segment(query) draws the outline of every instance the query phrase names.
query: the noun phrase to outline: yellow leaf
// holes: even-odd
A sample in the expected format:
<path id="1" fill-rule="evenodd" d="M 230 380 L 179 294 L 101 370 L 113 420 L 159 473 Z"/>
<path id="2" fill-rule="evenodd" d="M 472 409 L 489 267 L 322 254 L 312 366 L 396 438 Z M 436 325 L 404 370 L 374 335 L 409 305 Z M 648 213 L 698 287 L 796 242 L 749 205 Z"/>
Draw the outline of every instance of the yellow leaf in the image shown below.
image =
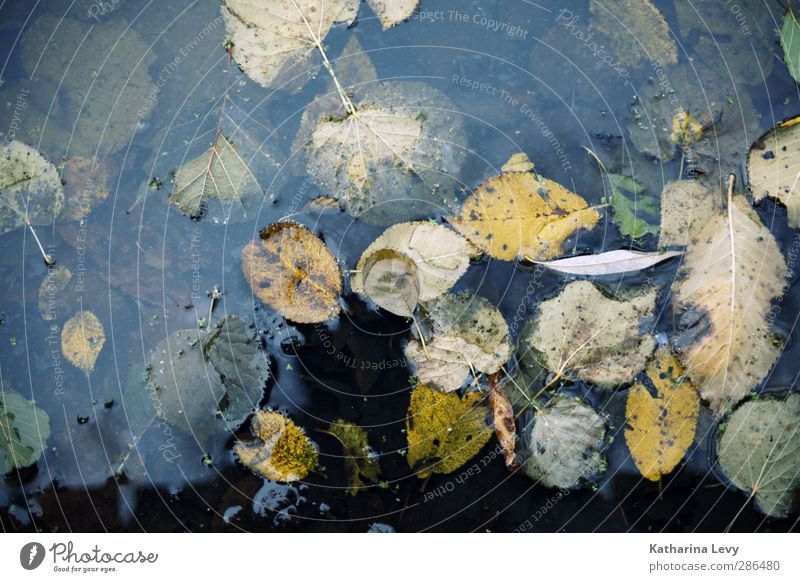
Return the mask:
<path id="1" fill-rule="evenodd" d="M 288 482 L 302 480 L 317 463 L 318 453 L 316 446 L 301 429 L 279 412 L 258 410 L 252 421 L 251 430 L 257 440 L 248 443 L 238 442 L 234 445 L 234 451 L 239 460 L 255 472 L 273 481 Z"/>
<path id="2" fill-rule="evenodd" d="M 61 339 L 62 350 L 68 361 L 88 374 L 93 370 L 96 361 L 105 343 L 105 336 L 102 324 L 92 312 L 86 311 L 81 311 L 66 322 L 62 330 Z"/>
<path id="3" fill-rule="evenodd" d="M 703 130 L 703 125 L 699 122 L 681 107 L 678 112 L 673 116 L 672 127 L 671 140 L 680 147 L 685 148 L 697 142 L 702 138 Z"/>
<path id="4" fill-rule="evenodd" d="M 420 384 L 412 391 L 406 426 L 408 441 L 408 450 L 407 459 L 409 466 L 417 471 L 417 477 L 424 478 L 433 473 L 445 474 L 453 472 L 474 456 L 488 441 L 493 433 L 486 421 L 488 409 L 480 403 L 484 395 L 476 392 L 469 392 L 461 397 L 454 393 L 444 393 Z"/>
<path id="5" fill-rule="evenodd" d="M 673 287 L 682 325 L 675 343 L 681 351 L 679 356 L 687 374 L 697 386 L 700 393 L 718 413 L 737 403 L 766 376 L 780 353 L 780 347 L 774 344 L 768 320 L 772 300 L 781 293 L 785 283 L 786 263 L 774 239 L 743 196 L 732 197 L 733 184 L 729 187 L 728 209 L 711 220 L 700 233 L 698 242 L 688 248 Z"/>
<path id="6" fill-rule="evenodd" d="M 699 398 L 695 388 L 688 379 L 683 377 L 684 369 L 666 346 L 657 351 L 646 370 L 647 380 L 637 382 L 629 391 L 626 407 L 626 419 L 629 426 L 625 431 L 626 442 L 637 467 L 645 478 L 654 481 L 671 472 L 683 458 L 694 438 L 699 410 Z"/>
<path id="7" fill-rule="evenodd" d="M 552 180 L 541 178 L 531 172 L 515 170 L 523 166 L 521 159 L 516 156 L 511 158 L 506 166 L 516 169 L 491 178 L 482 184 L 463 204 L 460 216 L 451 218 L 450 223 L 468 239 L 496 259 L 511 261 L 524 256 L 532 260 L 549 259 L 561 255 L 563 242 L 579 228 L 591 228 L 599 221 L 600 215 L 594 208 L 589 208 L 585 200 Z"/>
<path id="8" fill-rule="evenodd" d="M 767 197 L 775 198 L 787 207 L 789 226 L 793 228 L 800 227 L 800 190 L 797 179 L 800 160 L 800 116 L 783 122 L 756 141 L 749 151 L 747 165 L 749 185 L 754 197 L 757 201 Z"/>
<path id="9" fill-rule="evenodd" d="M 340 309 L 337 299 L 341 291 L 341 274 L 336 260 L 322 241 L 304 226 L 292 223 L 275 223 L 262 230 L 258 241 L 252 241 L 243 249 L 243 271 L 250 284 L 254 294 L 289 320 L 299 323 L 314 323 L 328 320 L 336 316 Z"/>

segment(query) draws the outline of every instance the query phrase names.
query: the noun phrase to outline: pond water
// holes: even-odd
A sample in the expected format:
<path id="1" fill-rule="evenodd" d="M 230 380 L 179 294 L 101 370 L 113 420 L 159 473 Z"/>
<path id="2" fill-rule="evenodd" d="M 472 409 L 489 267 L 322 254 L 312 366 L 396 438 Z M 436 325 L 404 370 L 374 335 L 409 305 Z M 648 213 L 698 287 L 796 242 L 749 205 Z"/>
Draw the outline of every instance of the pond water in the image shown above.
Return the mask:
<path id="1" fill-rule="evenodd" d="M 241 250 L 266 226 L 288 216 L 319 234 L 345 269 L 354 269 L 362 252 L 384 229 L 329 207 L 309 209 L 307 203 L 324 193 L 307 173 L 295 140 L 305 108 L 331 89 L 328 73 L 320 69 L 300 87 L 262 88 L 228 60 L 218 0 L 173 1 L 7 0 L 0 4 L 0 132 L 35 147 L 54 163 L 83 157 L 101 171 L 90 189 L 91 209 L 81 220 L 57 220 L 36 230 L 44 246 L 73 276 L 66 286 L 47 295 L 51 318 L 42 318 L 39 289 L 49 275 L 29 230 L 19 229 L 0 235 L 0 278 L 4 292 L 0 329 L 0 381 L 36 403 L 50 418 L 50 435 L 42 457 L 32 466 L 7 473 L 0 481 L 0 525 L 4 531 L 364 531 L 390 527 L 397 531 L 720 531 L 733 521 L 733 531 L 785 531 L 797 527 L 794 519 L 768 520 L 750 504 L 746 500 L 714 465 L 715 422 L 704 414 L 685 462 L 658 484 L 641 478 L 623 441 L 625 390 L 603 390 L 581 382 L 565 384 L 563 393 L 584 397 L 611 420 L 606 472 L 590 486 L 564 493 L 507 470 L 493 440 L 460 471 L 420 480 L 406 462 L 406 418 L 411 388 L 403 348 L 411 330 L 408 321 L 377 308 L 345 287 L 342 314 L 331 323 L 295 325 L 255 298 L 241 270 Z M 751 142 L 780 121 L 800 113 L 800 92 L 783 64 L 777 33 L 783 14 L 778 3 L 759 0 L 724 2 L 654 1 L 668 23 L 677 51 L 676 63 L 619 26 L 614 43 L 597 27 L 602 2 L 566 1 L 422 0 L 417 14 L 387 32 L 365 3 L 354 26 L 335 26 L 324 41 L 332 62 L 344 68 L 355 37 L 380 78 L 421 82 L 448 96 L 425 114 L 464 128 L 467 144 L 451 198 L 460 202 L 518 151 L 526 152 L 540 174 L 567 186 L 597 206 L 607 195 L 596 164 L 583 148 L 594 151 L 612 171 L 633 176 L 652 193 L 683 173 L 721 183 L 731 171 L 741 176 Z M 137 398 L 151 351 L 174 330 L 194 328 L 208 317 L 211 289 L 222 290 L 212 321 L 233 313 L 254 324 L 272 369 L 260 406 L 285 411 L 319 445 L 321 469 L 290 486 L 265 481 L 236 461 L 232 449 L 237 436 L 248 437 L 248 425 L 204 441 L 165 422 L 149 423 L 153 403 Z M 255 144 L 248 161 L 262 189 L 249 217 L 232 225 L 190 219 L 169 201 L 175 169 L 208 149 L 219 121 L 230 138 Z M 502 310 L 515 340 L 538 303 L 559 293 L 568 278 L 528 265 L 485 258 L 473 262 L 453 290 L 477 293 Z M 632 128 L 657 115 L 651 104 L 676 100 L 711 122 L 717 158 L 659 161 Z M 349 496 L 342 447 L 323 430 L 340 418 L 364 427 L 380 460 L 381 480 Z M 89 376 L 66 361 L 60 351 L 60 329 L 79 310 L 94 312 L 105 330 L 105 344 Z M 797 314 L 800 297 L 793 285 L 773 324 L 787 342 L 778 362 L 758 392 L 783 393 L 794 388 L 798 372 Z M 570 239 L 568 251 L 591 254 L 621 248 L 656 251 L 657 239 L 650 234 L 631 245 L 604 210 L 599 225 Z M 649 285 L 671 286 L 679 262 L 669 261 L 644 272 L 599 280 L 609 293 L 623 293 Z M 755 208 L 786 257 L 799 241 L 782 205 L 766 200 Z M 667 293 L 661 293 L 653 333 L 668 334 L 674 328 Z M 422 216 L 440 222 L 449 209 L 431 206 Z"/>

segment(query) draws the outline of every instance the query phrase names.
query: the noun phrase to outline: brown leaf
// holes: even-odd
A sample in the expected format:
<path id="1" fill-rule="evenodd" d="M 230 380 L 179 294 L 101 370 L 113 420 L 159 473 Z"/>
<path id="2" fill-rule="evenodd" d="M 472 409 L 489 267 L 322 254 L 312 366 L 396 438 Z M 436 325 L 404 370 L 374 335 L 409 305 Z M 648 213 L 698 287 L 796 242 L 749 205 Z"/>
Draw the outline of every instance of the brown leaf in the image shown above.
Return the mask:
<path id="1" fill-rule="evenodd" d="M 519 465 L 515 455 L 515 449 L 517 437 L 513 407 L 502 387 L 498 385 L 499 372 L 489 376 L 490 389 L 488 399 L 489 407 L 492 412 L 494 431 L 502 448 L 506 466 L 510 469 Z"/>

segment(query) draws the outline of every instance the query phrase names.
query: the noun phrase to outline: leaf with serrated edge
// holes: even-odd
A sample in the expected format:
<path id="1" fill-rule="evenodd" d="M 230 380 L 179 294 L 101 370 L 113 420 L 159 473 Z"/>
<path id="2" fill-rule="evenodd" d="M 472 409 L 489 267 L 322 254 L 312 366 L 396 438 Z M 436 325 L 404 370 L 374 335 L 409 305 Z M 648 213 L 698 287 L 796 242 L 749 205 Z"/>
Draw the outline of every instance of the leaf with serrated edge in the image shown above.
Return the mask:
<path id="1" fill-rule="evenodd" d="M 459 234 L 443 225 L 430 222 L 419 222 L 401 223 L 390 227 L 363 252 L 351 281 L 352 290 L 357 293 L 369 296 L 365 287 L 365 279 L 369 273 L 368 264 L 376 254 L 387 250 L 399 254 L 413 262 L 417 270 L 416 276 L 419 286 L 418 301 L 427 301 L 436 299 L 448 291 L 468 269 L 470 257 L 478 253 L 476 248 Z"/>
<path id="2" fill-rule="evenodd" d="M 652 266 L 682 253 L 678 251 L 671 251 L 660 253 L 654 252 L 648 253 L 623 250 L 615 250 L 600 254 L 566 258 L 548 262 L 535 262 L 540 265 L 550 269 L 569 274 L 594 276 L 615 274 L 641 270 Z"/>
<path id="3" fill-rule="evenodd" d="M 728 406 L 736 404 L 766 376 L 780 353 L 780 347 L 775 345 L 766 319 L 773 299 L 781 293 L 785 283 L 786 263 L 773 237 L 744 198 L 729 196 L 728 209 L 706 225 L 699 237 L 699 241 L 687 250 L 673 290 L 680 315 L 681 328 L 675 342 L 679 355 L 688 375 L 715 412 L 720 413 Z"/>
<path id="4" fill-rule="evenodd" d="M 719 438 L 717 451 L 721 468 L 736 486 L 750 493 L 755 499 L 758 508 L 769 517 L 782 518 L 798 511 L 797 495 L 800 480 L 800 394 L 790 394 L 785 401 L 765 400 L 746 402 L 735 411 L 728 421 L 724 432 Z"/>
<path id="5" fill-rule="evenodd" d="M 589 281 L 575 281 L 566 286 L 559 296 L 541 303 L 538 314 L 523 340 L 540 355 L 543 365 L 561 377 L 576 377 L 609 389 L 630 382 L 644 367 L 647 359 L 655 347 L 655 340 L 646 330 L 646 323 L 654 316 L 656 289 L 652 289 L 643 294 L 626 301 L 618 301 L 606 297 Z"/>

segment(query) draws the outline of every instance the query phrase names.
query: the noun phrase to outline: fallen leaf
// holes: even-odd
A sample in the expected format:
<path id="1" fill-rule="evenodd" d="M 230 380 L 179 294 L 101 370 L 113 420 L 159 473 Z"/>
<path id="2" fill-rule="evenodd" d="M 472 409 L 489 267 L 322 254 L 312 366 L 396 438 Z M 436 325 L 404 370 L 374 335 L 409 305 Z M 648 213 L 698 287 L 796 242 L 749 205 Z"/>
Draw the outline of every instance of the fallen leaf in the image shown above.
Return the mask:
<path id="1" fill-rule="evenodd" d="M 411 318 L 419 302 L 420 286 L 417 265 L 407 256 L 395 251 L 384 249 L 376 252 L 369 256 L 362 267 L 363 293 L 380 307 L 394 314 Z"/>
<path id="2" fill-rule="evenodd" d="M 771 300 L 781 293 L 785 283 L 786 264 L 775 240 L 743 197 L 732 195 L 733 185 L 732 180 L 729 188 L 728 209 L 711 220 L 699 235 L 699 241 L 687 250 L 673 287 L 680 320 L 680 328 L 675 343 L 687 374 L 715 412 L 720 413 L 728 406 L 735 405 L 766 376 L 780 353 L 780 347 L 775 345 L 766 319 L 771 307 Z"/>
<path id="3" fill-rule="evenodd" d="M 36 406 L 34 401 L 28 400 L 16 392 L 3 388 L 0 392 L 0 476 L 4 475 L 16 468 L 20 469 L 30 466 L 40 458 L 50 435 L 50 425 L 49 418 L 46 412 Z"/>
<path id="4" fill-rule="evenodd" d="M 484 298 L 467 293 L 446 295 L 437 301 L 423 305 L 422 314 L 431 331 L 424 344 L 418 335 L 410 340 L 404 352 L 420 383 L 448 392 L 460 389 L 470 376 L 479 372 L 490 374 L 497 372 L 510 356 L 511 350 L 508 327 L 500 311 Z"/>
<path id="5" fill-rule="evenodd" d="M 406 20 L 412 15 L 419 5 L 419 0 L 368 0 L 369 5 L 378 16 L 382 25 L 384 31 Z"/>
<path id="6" fill-rule="evenodd" d="M 606 431 L 606 423 L 592 408 L 575 400 L 557 396 L 537 412 L 532 423 L 523 466 L 524 472 L 530 477 L 547 487 L 569 489 L 577 487 L 582 480 L 591 478 L 601 470 Z"/>
<path id="7" fill-rule="evenodd" d="M 25 226 L 27 221 L 34 225 L 53 224 L 64 204 L 64 191 L 56 168 L 35 149 L 19 141 L 11 141 L 0 146 L 0 235 Z"/>
<path id="8" fill-rule="evenodd" d="M 65 323 L 61 335 L 61 341 L 62 351 L 67 360 L 75 366 L 88 374 L 92 371 L 105 342 L 105 335 L 103 327 L 98 318 L 91 311 L 81 311 Z"/>
<path id="9" fill-rule="evenodd" d="M 271 225 L 261 231 L 259 240 L 248 243 L 243 250 L 243 270 L 255 296 L 289 320 L 299 323 L 314 323 L 326 321 L 337 316 L 341 308 L 337 301 L 342 289 L 340 270 L 335 258 L 319 237 L 305 227 L 294 223 L 284 222 Z"/>
<path id="10" fill-rule="evenodd" d="M 687 112 L 681 107 L 675 114 L 672 121 L 672 132 L 669 138 L 684 151 L 689 152 L 692 145 L 700 141 L 703 136 L 704 130 L 703 124 L 699 122 L 696 118 Z"/>
<path id="11" fill-rule="evenodd" d="M 633 179 L 627 176 L 616 174 L 605 174 L 609 183 L 611 195 L 610 201 L 613 212 L 612 216 L 614 222 L 619 228 L 622 235 L 638 239 L 643 237 L 647 234 L 658 234 L 658 228 L 642 217 L 656 216 L 658 212 L 658 205 L 651 195 L 647 193 L 646 189 Z"/>
<path id="12" fill-rule="evenodd" d="M 787 207 L 789 227 L 800 228 L 800 191 L 797 187 L 798 177 L 800 170 L 800 118 L 794 118 L 780 124 L 761 137 L 752 145 L 748 155 L 747 167 L 749 187 L 757 202 L 768 196 L 778 200 Z"/>
<path id="13" fill-rule="evenodd" d="M 87 157 L 71 157 L 64 161 L 61 179 L 64 183 L 65 203 L 61 212 L 61 217 L 70 220 L 80 220 L 90 213 L 97 206 L 107 199 L 109 192 L 107 167 L 104 159 Z"/>
<path id="14" fill-rule="evenodd" d="M 800 484 L 800 474 L 797 469 L 800 464 L 800 394 L 791 394 L 784 400 L 764 400 L 745 402 L 732 415 L 726 424 L 724 432 L 718 438 L 718 453 L 720 467 L 736 487 L 749 492 L 750 498 L 754 498 L 759 510 L 770 517 L 783 518 L 798 512 L 797 495 Z"/>
<path id="15" fill-rule="evenodd" d="M 369 445 L 366 431 L 356 425 L 339 419 L 329 427 L 329 432 L 343 445 L 345 470 L 348 477 L 348 483 L 347 492 L 351 495 L 356 496 L 359 491 L 370 483 L 377 483 L 381 473 L 378 457 Z"/>
<path id="16" fill-rule="evenodd" d="M 790 6 L 784 16 L 780 36 L 781 45 L 784 51 L 784 61 L 792 77 L 796 82 L 800 82 L 800 24 Z"/>
<path id="17" fill-rule="evenodd" d="M 170 202 L 176 203 L 183 213 L 193 219 L 207 218 L 216 223 L 226 224 L 240 222 L 252 217 L 263 202 L 259 184 L 247 164 L 237 152 L 235 146 L 219 131 L 212 147 L 205 153 L 181 166 L 175 173 L 175 187 L 170 197 Z"/>
<path id="18" fill-rule="evenodd" d="M 573 257 L 547 262 L 536 261 L 536 263 L 550 269 L 569 274 L 595 276 L 623 273 L 645 269 L 673 257 L 681 255 L 681 251 L 653 252 L 640 252 L 625 250 L 615 250 L 599 254 Z"/>
<path id="19" fill-rule="evenodd" d="M 277 412 L 257 410 L 251 424 L 251 430 L 256 440 L 248 442 L 237 442 L 234 446 L 234 451 L 239 461 L 256 473 L 270 480 L 282 482 L 291 482 L 303 479 L 317 465 L 318 455 L 317 447 L 299 427 L 285 416 Z"/>
<path id="20" fill-rule="evenodd" d="M 268 362 L 255 333 L 238 317 L 230 315 L 206 332 L 190 329 L 175 331 L 159 343 L 149 356 L 147 385 L 155 414 L 194 436 L 202 444 L 211 436 L 220 432 L 236 430 L 260 402 L 269 372 Z"/>
<path id="21" fill-rule="evenodd" d="M 346 210 L 353 216 L 370 223 L 383 225 L 420 218 L 453 206 L 451 191 L 458 185 L 455 176 L 459 173 L 464 156 L 465 135 L 462 120 L 447 112 L 454 107 L 445 94 L 422 83 L 407 81 L 394 81 L 367 85 L 360 94 L 362 99 L 341 115 L 330 115 L 321 117 L 305 145 L 306 167 L 324 194 L 339 199 Z"/>
<path id="22" fill-rule="evenodd" d="M 579 228 L 591 229 L 598 221 L 600 216 L 597 210 L 588 207 L 585 200 L 553 181 L 540 177 L 529 171 L 510 171 L 491 178 L 482 184 L 463 204 L 460 215 L 449 219 L 451 224 L 473 243 L 494 258 L 509 261 L 524 257 L 534 260 L 551 258 L 561 254 L 563 242 Z M 512 168 L 523 168 L 520 158 L 513 158 Z"/>
<path id="23" fill-rule="evenodd" d="M 50 136 L 68 140 L 57 147 L 47 144 L 61 156 L 102 157 L 125 148 L 130 143 L 138 125 L 145 121 L 154 107 L 159 91 L 148 72 L 156 60 L 156 52 L 137 30 L 137 26 L 121 18 L 109 19 L 98 26 L 93 19 L 82 21 L 59 14 L 44 14 L 25 27 L 21 43 L 21 61 L 29 77 L 41 77 L 53 83 L 47 101 L 61 103 L 62 113 L 57 117 L 48 112 L 45 128 L 61 119 L 67 120 L 63 136 L 47 132 Z"/>
<path id="24" fill-rule="evenodd" d="M 374 290 L 390 280 L 385 279 L 388 274 L 403 284 L 403 296 L 389 301 L 384 300 L 385 294 L 378 288 L 378 298 L 391 312 L 404 316 L 415 309 L 417 303 L 410 304 L 414 297 L 413 286 L 415 277 L 418 289 L 416 293 L 418 301 L 430 301 L 445 294 L 467 270 L 470 257 L 478 252 L 476 248 L 456 232 L 439 223 L 419 221 L 398 224 L 389 228 L 363 252 L 351 281 L 352 291 L 370 297 L 368 286 Z M 410 275 L 407 260 L 411 260 L 417 271 Z M 379 271 L 372 275 L 374 283 L 367 281 L 376 265 L 380 265 Z M 391 259 L 390 263 L 382 265 L 384 259 Z"/>
<path id="25" fill-rule="evenodd" d="M 412 392 L 406 422 L 408 445 L 407 459 L 409 467 L 416 471 L 416 476 L 424 479 L 433 473 L 444 474 L 453 472 L 478 453 L 491 437 L 492 431 L 486 422 L 488 410 L 481 403 L 483 395 L 478 392 L 468 392 L 462 396 L 452 393 L 445 393 L 418 383 Z"/>
<path id="26" fill-rule="evenodd" d="M 280 85 L 298 75 L 305 80 L 310 74 L 302 74 L 308 67 L 310 58 L 323 54 L 322 43 L 334 24 L 339 23 L 351 24 L 357 15 L 360 0 L 225 0 L 222 10 L 227 32 L 233 43 L 232 56 L 247 75 L 262 86 Z"/>
<path id="27" fill-rule="evenodd" d="M 48 268 L 46 276 L 40 286 L 38 296 L 38 307 L 43 319 L 47 321 L 55 320 L 64 307 L 65 303 L 62 293 L 72 279 L 72 273 L 69 268 L 63 265 L 57 265 L 54 267 Z"/>
<path id="28" fill-rule="evenodd" d="M 684 369 L 666 346 L 657 351 L 648 365 L 645 376 L 630 389 L 627 398 L 625 439 L 637 468 L 646 479 L 656 481 L 673 470 L 683 458 L 694 439 L 699 411 L 699 398 L 695 388 L 684 375 Z"/>
<path id="29" fill-rule="evenodd" d="M 516 432 L 514 409 L 504 390 L 497 382 L 497 374 L 491 374 L 489 378 L 490 389 L 488 396 L 488 402 L 492 415 L 492 424 L 497 438 L 502 448 L 506 467 L 511 468 L 516 467 L 517 463 L 515 451 L 517 437 Z"/>
<path id="30" fill-rule="evenodd" d="M 688 246 L 695 243 L 700 233 L 708 222 L 719 214 L 722 209 L 722 199 L 717 189 L 711 185 L 695 180 L 673 180 L 664 185 L 661 197 L 661 218 L 659 247 L 678 246 Z"/>
<path id="31" fill-rule="evenodd" d="M 677 64 L 678 50 L 668 25 L 660 11 L 648 0 L 607 0 L 602 3 L 590 2 L 590 10 L 593 15 L 591 27 L 608 37 L 613 54 L 630 67 L 640 68 L 656 60 L 663 65 Z"/>
<path id="32" fill-rule="evenodd" d="M 607 389 L 631 382 L 644 367 L 647 359 L 655 347 L 655 340 L 647 331 L 649 321 L 653 318 L 657 291 L 653 289 L 629 300 L 608 299 L 589 281 L 576 281 L 567 285 L 561 294 L 540 304 L 539 312 L 524 341 L 539 354 L 542 364 L 556 374 L 556 378 L 573 376 Z"/>

